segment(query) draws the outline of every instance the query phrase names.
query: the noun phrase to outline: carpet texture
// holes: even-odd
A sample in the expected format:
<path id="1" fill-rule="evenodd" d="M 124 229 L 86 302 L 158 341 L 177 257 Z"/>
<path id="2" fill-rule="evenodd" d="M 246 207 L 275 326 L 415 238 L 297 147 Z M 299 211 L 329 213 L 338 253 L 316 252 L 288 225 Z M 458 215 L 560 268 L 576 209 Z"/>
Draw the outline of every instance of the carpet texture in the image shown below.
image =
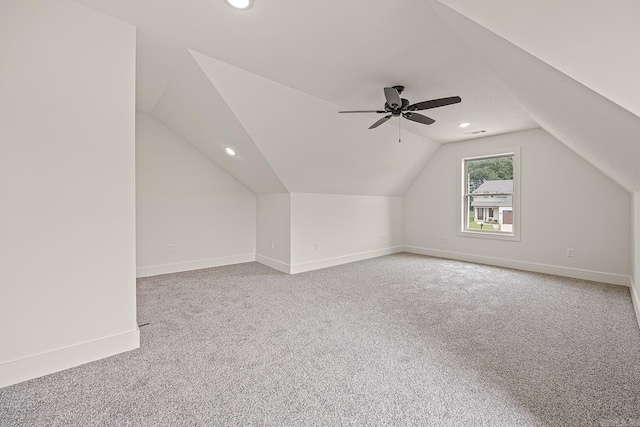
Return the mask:
<path id="1" fill-rule="evenodd" d="M 0 390 L 0 426 L 72 425 L 165 426 L 274 426 L 341 425 L 454 426 L 488 425 L 513 426 L 640 426 L 640 336 L 628 288 L 408 254 L 398 254 L 290 276 L 256 263 L 252 263 L 138 279 L 138 319 L 141 327 L 141 349 L 5 388 Z"/>

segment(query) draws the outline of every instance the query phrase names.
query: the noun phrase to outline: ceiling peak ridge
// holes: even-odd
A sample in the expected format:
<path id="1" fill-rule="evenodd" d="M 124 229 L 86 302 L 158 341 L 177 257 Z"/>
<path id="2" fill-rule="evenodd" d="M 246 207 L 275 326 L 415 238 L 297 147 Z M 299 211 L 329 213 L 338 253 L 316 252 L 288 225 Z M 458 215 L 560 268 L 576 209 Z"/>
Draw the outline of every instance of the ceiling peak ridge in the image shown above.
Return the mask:
<path id="1" fill-rule="evenodd" d="M 217 88 L 215 83 L 211 79 L 202 64 L 198 59 L 199 55 L 224 63 L 224 62 L 211 57 L 189 48 L 187 48 L 187 52 L 195 62 L 209 82 L 225 102 L 230 111 L 234 114 L 238 123 L 242 128 L 246 134 L 252 141 L 255 148 L 270 166 L 272 171 L 284 189 L 286 193 L 290 193 L 290 190 L 274 166 L 269 160 L 259 145 L 255 143 L 255 137 L 246 127 L 233 109 L 226 100 L 224 94 Z M 238 67 L 236 67 L 230 64 L 226 64 L 232 67 L 239 69 L 256 76 L 262 77 Z M 264 193 L 256 192 L 256 194 L 262 194 Z"/>
<path id="2" fill-rule="evenodd" d="M 255 143 L 229 106 L 193 57 L 187 53 L 182 58 L 151 114 L 166 127 L 195 148 L 256 194 L 286 190 L 284 185 L 262 153 L 258 150 Z M 225 152 L 225 147 L 230 147 L 239 154 L 232 158 Z"/>

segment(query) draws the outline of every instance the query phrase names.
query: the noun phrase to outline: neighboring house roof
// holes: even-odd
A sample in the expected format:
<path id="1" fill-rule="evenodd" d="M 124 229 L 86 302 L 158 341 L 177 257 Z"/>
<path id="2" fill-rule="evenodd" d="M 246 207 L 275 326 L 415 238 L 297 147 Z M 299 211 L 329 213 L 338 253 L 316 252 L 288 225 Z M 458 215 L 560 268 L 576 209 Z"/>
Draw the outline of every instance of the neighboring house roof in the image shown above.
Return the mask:
<path id="1" fill-rule="evenodd" d="M 513 193 L 513 180 L 489 180 L 480 185 L 476 190 L 471 193 L 475 195 L 471 204 L 472 207 L 511 207 L 513 203 L 511 195 L 507 196 L 485 196 L 482 194 L 493 193 Z"/>
<path id="2" fill-rule="evenodd" d="M 472 207 L 510 207 L 513 205 L 512 196 L 500 197 L 480 197 L 476 196 L 471 204 Z"/>
<path id="3" fill-rule="evenodd" d="M 513 193 L 513 180 L 490 180 L 486 181 L 475 190 L 471 194 L 492 193 Z"/>

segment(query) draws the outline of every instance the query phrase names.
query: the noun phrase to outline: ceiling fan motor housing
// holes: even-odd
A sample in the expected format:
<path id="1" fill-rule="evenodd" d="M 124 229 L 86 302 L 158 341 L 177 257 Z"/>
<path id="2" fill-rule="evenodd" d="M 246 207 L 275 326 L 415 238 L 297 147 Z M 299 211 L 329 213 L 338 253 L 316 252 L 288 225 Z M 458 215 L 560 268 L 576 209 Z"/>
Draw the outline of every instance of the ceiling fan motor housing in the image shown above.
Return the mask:
<path id="1" fill-rule="evenodd" d="M 401 112 L 406 110 L 409 105 L 410 104 L 408 100 L 404 98 L 401 98 L 402 105 L 394 108 L 387 103 L 389 102 L 385 102 L 385 111 L 390 112 L 395 116 L 400 116 Z"/>
<path id="2" fill-rule="evenodd" d="M 388 114 L 380 119 L 368 128 L 373 129 L 388 121 L 391 117 L 398 117 L 402 116 L 406 119 L 426 125 L 434 124 L 435 120 L 431 118 L 415 112 L 417 110 L 422 110 L 440 107 L 461 102 L 461 98 L 458 96 L 429 100 L 412 104 L 406 99 L 399 96 L 404 90 L 404 86 L 398 85 L 390 87 L 385 87 L 384 90 L 386 101 L 384 105 L 384 110 L 364 110 L 340 111 L 340 113 L 369 113 Z"/>

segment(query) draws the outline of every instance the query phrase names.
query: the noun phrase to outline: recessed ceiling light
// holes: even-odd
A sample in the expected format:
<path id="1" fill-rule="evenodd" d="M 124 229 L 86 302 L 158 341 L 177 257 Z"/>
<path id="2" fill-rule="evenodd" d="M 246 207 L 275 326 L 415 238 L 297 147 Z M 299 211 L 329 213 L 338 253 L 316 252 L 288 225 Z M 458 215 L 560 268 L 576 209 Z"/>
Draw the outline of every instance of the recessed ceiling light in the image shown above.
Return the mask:
<path id="1" fill-rule="evenodd" d="M 228 4 L 233 7 L 239 9 L 248 9 L 252 4 L 252 0 L 225 0 L 227 4 Z"/>
<path id="2" fill-rule="evenodd" d="M 465 128 L 469 126 L 470 126 L 471 123 L 467 122 L 462 122 L 464 123 L 460 123 L 457 125 L 461 128 Z"/>
<path id="3" fill-rule="evenodd" d="M 229 147 L 225 147 L 225 151 L 231 156 L 236 156 L 237 154 L 237 152 L 231 148 Z"/>

